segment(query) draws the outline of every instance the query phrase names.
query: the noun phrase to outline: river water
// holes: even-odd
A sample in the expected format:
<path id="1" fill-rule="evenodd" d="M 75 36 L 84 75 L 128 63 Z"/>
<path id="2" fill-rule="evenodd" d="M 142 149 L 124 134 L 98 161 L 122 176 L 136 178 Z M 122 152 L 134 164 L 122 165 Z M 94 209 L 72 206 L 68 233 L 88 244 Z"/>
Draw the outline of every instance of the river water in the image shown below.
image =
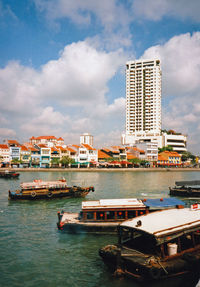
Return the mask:
<path id="1" fill-rule="evenodd" d="M 128 197 L 145 198 L 154 198 L 169 197 L 168 187 L 173 186 L 175 181 L 180 180 L 185 180 L 200 179 L 200 172 L 196 171 L 188 172 L 152 172 L 148 171 L 124 172 L 119 171 L 113 172 L 82 172 L 76 171 L 72 172 L 60 171 L 58 172 L 21 172 L 19 179 L 12 180 L 0 179 L 0 286 L 52 287 L 56 286 L 89 287 L 139 287 L 141 286 L 129 279 L 118 279 L 114 278 L 102 261 L 98 254 L 99 248 L 105 245 L 115 243 L 117 239 L 113 236 L 82 234 L 81 235 L 64 233 L 57 230 L 57 212 L 62 210 L 72 212 L 79 212 L 82 200 L 94 200 L 106 198 L 124 198 Z M 30 181 L 34 179 L 55 180 L 65 176 L 69 185 L 82 185 L 95 187 L 95 192 L 91 192 L 85 199 L 73 198 L 75 199 L 61 199 L 34 201 L 22 201 L 14 202 L 8 201 L 8 190 L 14 190 L 18 188 L 21 182 Z M 176 285 L 186 287 L 181 281 Z M 164 282 L 155 285 L 164 287 Z M 168 284 L 165 286 L 173 286 Z"/>

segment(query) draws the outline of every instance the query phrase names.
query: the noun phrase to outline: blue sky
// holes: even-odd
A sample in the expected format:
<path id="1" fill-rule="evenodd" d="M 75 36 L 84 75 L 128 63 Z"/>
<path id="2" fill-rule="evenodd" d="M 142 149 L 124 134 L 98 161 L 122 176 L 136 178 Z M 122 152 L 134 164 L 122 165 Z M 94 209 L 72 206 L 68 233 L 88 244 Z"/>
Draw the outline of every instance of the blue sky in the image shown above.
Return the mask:
<path id="1" fill-rule="evenodd" d="M 141 58 L 160 57 L 162 64 L 163 84 L 162 93 L 162 127 L 184 133 L 188 135 L 188 149 L 199 154 L 200 106 L 200 2 L 195 0 L 188 1 L 184 0 L 133 0 L 103 0 L 99 1 L 85 0 L 0 0 L 0 102 L 0 138 L 1 142 L 6 138 L 15 138 L 21 142 L 26 141 L 32 136 L 47 135 L 63 136 L 66 143 L 78 143 L 80 134 L 88 132 L 94 135 L 94 141 L 96 146 L 119 144 L 121 135 L 125 127 L 125 61 Z"/>

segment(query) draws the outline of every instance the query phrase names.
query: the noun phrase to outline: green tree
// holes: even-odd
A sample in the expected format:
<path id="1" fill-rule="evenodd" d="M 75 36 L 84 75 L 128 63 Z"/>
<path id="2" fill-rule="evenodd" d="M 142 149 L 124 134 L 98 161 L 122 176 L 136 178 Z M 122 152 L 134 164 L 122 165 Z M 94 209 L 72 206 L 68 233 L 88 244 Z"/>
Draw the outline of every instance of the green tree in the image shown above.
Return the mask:
<path id="1" fill-rule="evenodd" d="M 196 156 L 191 153 L 192 152 L 186 151 L 182 153 L 181 160 L 184 162 L 188 160 L 191 160 L 194 165 L 196 158 Z"/>
<path id="2" fill-rule="evenodd" d="M 167 146 L 162 147 L 164 148 L 158 148 L 158 153 L 160 153 L 164 151 L 173 151 L 173 147 L 169 145 Z"/>
<path id="3" fill-rule="evenodd" d="M 51 161 L 51 165 L 54 166 L 59 166 L 60 160 L 59 158 L 52 158 Z"/>
<path id="4" fill-rule="evenodd" d="M 135 159 L 130 159 L 129 162 L 130 162 L 136 167 L 140 166 L 142 160 L 141 160 L 138 158 L 133 158 Z"/>
<path id="5" fill-rule="evenodd" d="M 62 165 L 62 166 L 66 167 L 75 162 L 74 159 L 73 159 L 68 156 L 63 156 L 61 160 L 60 161 Z"/>

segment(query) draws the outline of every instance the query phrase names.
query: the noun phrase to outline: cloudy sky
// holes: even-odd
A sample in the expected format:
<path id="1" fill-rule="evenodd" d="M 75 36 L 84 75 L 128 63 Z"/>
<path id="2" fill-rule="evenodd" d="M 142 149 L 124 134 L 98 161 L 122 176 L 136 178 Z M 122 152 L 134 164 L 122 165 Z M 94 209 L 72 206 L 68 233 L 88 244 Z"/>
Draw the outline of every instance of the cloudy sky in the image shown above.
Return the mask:
<path id="1" fill-rule="evenodd" d="M 6 138 L 19 140 L 21 143 L 28 140 L 31 136 L 49 135 L 62 136 L 66 143 L 79 143 L 80 134 L 87 132 L 91 133 L 94 137 L 95 146 L 103 146 L 113 144 L 119 144 L 121 135 L 125 128 L 125 63 L 130 60 L 145 58 L 160 57 L 162 65 L 162 129 L 173 129 L 188 135 L 188 149 L 195 153 L 200 153 L 200 0 L 194 0 L 88 0 L 0 0 L 0 144 Z"/>

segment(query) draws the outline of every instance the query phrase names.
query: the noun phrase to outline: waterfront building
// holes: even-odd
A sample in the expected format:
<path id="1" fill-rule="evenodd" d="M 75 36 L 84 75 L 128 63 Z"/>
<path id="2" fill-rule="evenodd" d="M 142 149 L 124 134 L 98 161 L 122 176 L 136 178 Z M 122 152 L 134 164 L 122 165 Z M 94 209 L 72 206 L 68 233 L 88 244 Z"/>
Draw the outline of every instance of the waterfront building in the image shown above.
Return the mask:
<path id="1" fill-rule="evenodd" d="M 10 149 L 8 145 L 6 144 L 0 144 L 0 166 L 8 165 L 10 161 Z"/>
<path id="2" fill-rule="evenodd" d="M 60 154 L 60 150 L 55 147 L 51 147 L 50 150 L 51 148 L 51 155 L 50 166 L 59 166 L 59 163 L 61 158 Z"/>
<path id="3" fill-rule="evenodd" d="M 21 146 L 20 159 L 21 163 L 23 166 L 24 167 L 28 167 L 30 166 L 31 152 L 26 146 L 22 145 Z"/>
<path id="4" fill-rule="evenodd" d="M 187 136 L 185 135 L 173 133 L 169 134 L 170 133 L 163 133 L 162 136 L 162 147 L 166 146 L 170 146 L 174 149 L 172 150 L 182 154 L 183 152 L 187 151 Z"/>
<path id="5" fill-rule="evenodd" d="M 29 145 L 28 148 L 31 154 L 30 166 L 35 167 L 40 167 L 40 151 L 39 147 L 33 145 Z"/>
<path id="6" fill-rule="evenodd" d="M 97 150 L 90 145 L 86 144 L 81 144 L 78 150 L 78 155 L 77 162 L 79 162 L 81 164 L 87 164 L 89 166 L 91 164 L 96 164 L 98 161 L 98 154 Z"/>
<path id="7" fill-rule="evenodd" d="M 47 146 L 44 144 L 39 144 L 35 146 L 38 147 L 40 150 L 40 167 L 50 167 L 51 157 L 51 148 Z"/>
<path id="8" fill-rule="evenodd" d="M 136 147 L 139 149 L 143 150 L 145 154 L 144 159 L 151 162 L 154 162 L 158 160 L 158 146 L 157 142 L 138 142 L 140 143 L 136 143 Z"/>
<path id="9" fill-rule="evenodd" d="M 83 133 L 80 137 L 80 144 L 87 144 L 91 146 L 93 146 L 93 136 L 88 133 Z"/>
<path id="10" fill-rule="evenodd" d="M 77 157 L 79 146 L 75 145 L 69 145 L 66 147 L 67 153 L 68 151 L 68 156 L 76 162 L 78 161 L 78 157 Z"/>
<path id="11" fill-rule="evenodd" d="M 48 147 L 52 147 L 58 145 L 62 145 L 60 146 L 64 145 L 64 141 L 62 137 L 57 138 L 54 136 L 44 136 L 34 137 L 34 136 L 29 139 L 30 143 L 34 145 L 43 144 L 47 145 Z"/>
<path id="12" fill-rule="evenodd" d="M 107 161 L 110 157 L 108 154 L 101 150 L 96 151 L 98 152 L 98 162 L 103 162 Z"/>
<path id="13" fill-rule="evenodd" d="M 143 60 L 130 61 L 126 63 L 126 132 L 122 136 L 122 144 L 133 144 L 137 141 L 147 141 L 152 140 L 157 141 L 161 133 L 161 68 L 159 59 Z"/>
<path id="14" fill-rule="evenodd" d="M 181 154 L 180 156 L 177 152 L 173 151 L 164 151 L 162 152 L 158 155 L 157 167 L 158 166 L 180 166 L 182 163 L 181 158 Z"/>
<path id="15" fill-rule="evenodd" d="M 113 146 L 109 147 L 103 148 L 100 150 L 105 153 L 111 158 L 113 158 L 117 160 L 126 160 L 127 158 L 126 149 L 125 147 L 117 146 Z"/>
<path id="16" fill-rule="evenodd" d="M 135 146 L 133 147 L 126 147 L 127 159 L 128 160 L 134 159 L 136 158 L 141 160 L 145 160 L 146 159 L 145 155 L 145 151 Z"/>

